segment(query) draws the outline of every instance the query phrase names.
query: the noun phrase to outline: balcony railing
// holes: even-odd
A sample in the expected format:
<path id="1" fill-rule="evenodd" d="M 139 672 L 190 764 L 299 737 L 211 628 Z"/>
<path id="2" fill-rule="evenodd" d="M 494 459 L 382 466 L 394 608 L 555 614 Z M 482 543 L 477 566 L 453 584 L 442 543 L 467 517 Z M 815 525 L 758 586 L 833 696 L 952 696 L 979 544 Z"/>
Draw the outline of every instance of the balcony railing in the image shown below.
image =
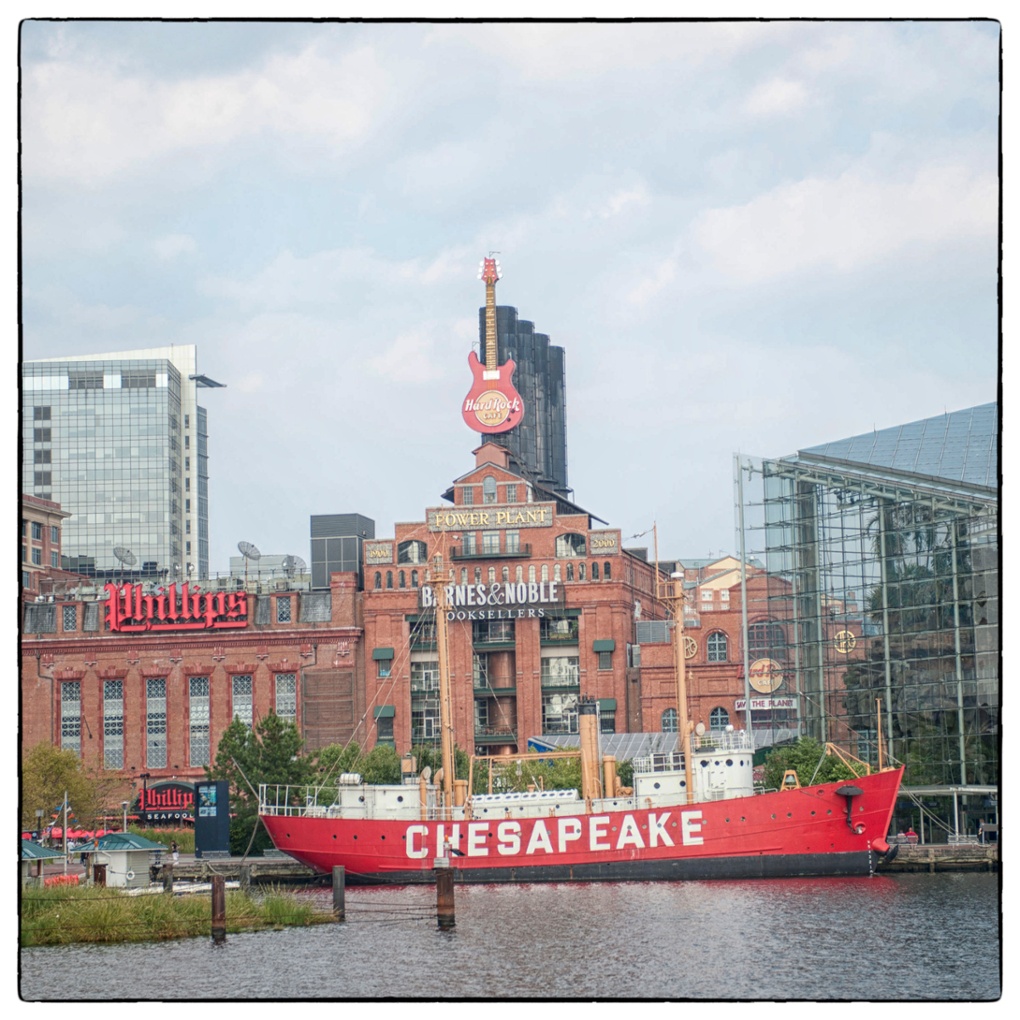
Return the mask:
<path id="1" fill-rule="evenodd" d="M 526 558 L 531 556 L 531 544 L 524 544 L 513 550 L 505 550 L 487 551 L 477 550 L 466 552 L 462 546 L 451 547 L 451 560 L 473 560 L 507 558 Z"/>

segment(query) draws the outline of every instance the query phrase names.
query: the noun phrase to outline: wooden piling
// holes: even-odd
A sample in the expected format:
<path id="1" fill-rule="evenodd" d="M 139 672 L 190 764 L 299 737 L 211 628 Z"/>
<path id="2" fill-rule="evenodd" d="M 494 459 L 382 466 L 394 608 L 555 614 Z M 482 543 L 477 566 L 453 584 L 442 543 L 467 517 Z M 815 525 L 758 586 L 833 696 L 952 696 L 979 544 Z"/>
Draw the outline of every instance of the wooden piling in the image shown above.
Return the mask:
<path id="1" fill-rule="evenodd" d="M 225 878 L 220 875 L 213 875 L 212 880 L 212 936 L 214 943 L 220 944 L 225 941 L 226 933 L 225 886 Z"/>
<path id="2" fill-rule="evenodd" d="M 345 921 L 345 870 L 344 866 L 333 866 L 332 873 L 333 913 L 336 920 L 339 922 Z"/>
<path id="3" fill-rule="evenodd" d="M 239 880 L 239 889 L 246 894 L 250 892 L 251 882 L 251 868 L 247 864 L 240 867 Z"/>
<path id="4" fill-rule="evenodd" d="M 173 893 L 174 871 L 173 864 L 169 861 L 161 865 L 162 888 L 164 893 Z"/>
<path id="5" fill-rule="evenodd" d="M 440 866 L 440 860 L 436 861 L 437 866 L 435 870 L 437 902 L 437 919 L 440 930 L 451 930 L 455 925 L 454 875 L 447 859 L 441 859 L 444 866 Z"/>

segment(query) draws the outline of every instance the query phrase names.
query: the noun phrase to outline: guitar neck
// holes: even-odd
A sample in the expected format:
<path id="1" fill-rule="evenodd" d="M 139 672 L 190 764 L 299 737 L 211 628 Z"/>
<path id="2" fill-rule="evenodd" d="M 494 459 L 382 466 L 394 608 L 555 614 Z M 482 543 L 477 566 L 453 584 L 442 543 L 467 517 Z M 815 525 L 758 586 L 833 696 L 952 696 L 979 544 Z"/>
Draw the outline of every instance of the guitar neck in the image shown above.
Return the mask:
<path id="1" fill-rule="evenodd" d="M 485 328 L 486 350 L 486 370 L 494 371 L 498 368 L 497 359 L 496 309 L 495 296 L 495 282 L 486 282 L 486 309 Z"/>

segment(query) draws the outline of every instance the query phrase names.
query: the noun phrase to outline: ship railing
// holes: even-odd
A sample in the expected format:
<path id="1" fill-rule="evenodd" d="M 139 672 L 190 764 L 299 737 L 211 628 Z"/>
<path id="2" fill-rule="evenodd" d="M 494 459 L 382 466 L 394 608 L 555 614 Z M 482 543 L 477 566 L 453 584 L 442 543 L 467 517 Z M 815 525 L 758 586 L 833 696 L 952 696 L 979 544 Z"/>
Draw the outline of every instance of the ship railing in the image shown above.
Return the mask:
<path id="1" fill-rule="evenodd" d="M 747 731 L 734 729 L 730 731 L 722 730 L 711 730 L 699 736 L 695 734 L 691 737 L 693 751 L 704 753 L 709 751 L 736 752 L 742 751 L 753 752 L 754 748 L 752 737 Z"/>
<path id="2" fill-rule="evenodd" d="M 259 791 L 259 813 L 264 814 L 282 816 L 313 816 L 324 817 L 328 815 L 330 808 L 337 806 L 335 789 L 325 787 L 260 784 Z"/>
<path id="3" fill-rule="evenodd" d="M 633 760 L 633 773 L 651 773 L 681 771 L 685 768 L 683 754 L 679 752 L 670 753 L 657 753 L 645 756 L 637 757 Z"/>

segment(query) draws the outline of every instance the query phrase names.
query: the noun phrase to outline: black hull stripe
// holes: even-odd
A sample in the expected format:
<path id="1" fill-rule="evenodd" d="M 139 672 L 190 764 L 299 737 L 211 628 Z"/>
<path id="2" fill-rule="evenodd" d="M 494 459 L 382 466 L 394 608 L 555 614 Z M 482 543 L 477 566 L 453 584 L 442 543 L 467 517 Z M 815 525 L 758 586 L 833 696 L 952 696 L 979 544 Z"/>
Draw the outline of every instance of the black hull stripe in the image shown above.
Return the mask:
<path id="1" fill-rule="evenodd" d="M 870 875 L 874 869 L 870 851 L 848 853 L 773 855 L 675 860 L 637 861 L 567 865 L 459 869 L 454 861 L 452 868 L 457 883 L 476 884 L 549 882 L 645 881 L 842 876 Z M 434 884 L 435 871 L 416 871 L 368 874 L 346 873 L 347 885 Z"/>

